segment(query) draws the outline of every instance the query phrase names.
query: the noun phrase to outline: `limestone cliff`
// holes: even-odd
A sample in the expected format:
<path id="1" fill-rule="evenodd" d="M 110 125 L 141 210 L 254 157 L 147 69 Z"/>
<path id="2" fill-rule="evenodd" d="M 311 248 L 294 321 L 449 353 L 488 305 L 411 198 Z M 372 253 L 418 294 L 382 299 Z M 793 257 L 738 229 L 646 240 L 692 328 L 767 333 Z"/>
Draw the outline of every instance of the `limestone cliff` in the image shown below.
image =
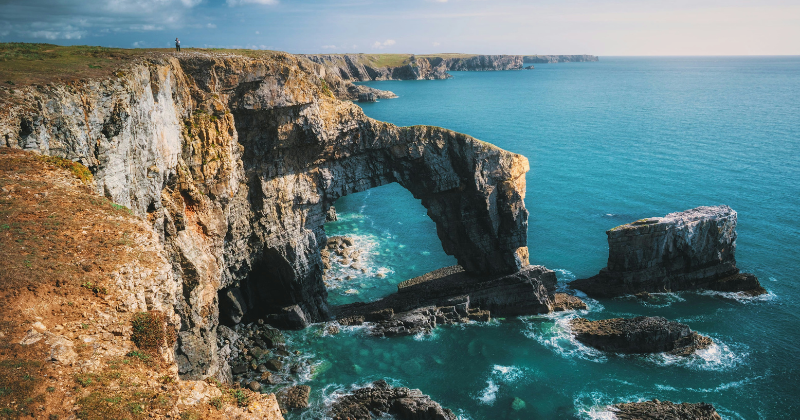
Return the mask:
<path id="1" fill-rule="evenodd" d="M 569 285 L 590 295 L 607 297 L 644 292 L 658 292 L 701 289 L 728 291 L 746 291 L 751 294 L 766 293 L 753 275 L 739 273 L 735 258 L 737 213 L 728 206 L 701 207 L 660 217 L 642 219 L 607 231 L 609 248 L 608 265 L 592 278 L 574 281 Z"/>
<path id="2" fill-rule="evenodd" d="M 594 62 L 599 61 L 599 57 L 592 55 L 582 55 L 526 55 L 521 57 L 524 63 L 554 63 L 577 62 Z"/>
<path id="3" fill-rule="evenodd" d="M 383 62 L 363 54 L 321 54 L 319 55 L 303 55 L 308 59 L 323 66 L 330 72 L 337 74 L 344 80 L 361 81 L 384 80 L 427 80 L 444 79 L 452 77 L 446 71 L 480 71 L 503 70 L 517 70 L 522 68 L 522 56 L 504 55 L 473 55 L 451 54 L 417 56 L 413 55 L 398 55 L 396 62 Z"/>
<path id="4" fill-rule="evenodd" d="M 281 52 L 258 58 L 219 53 L 150 54 L 122 68 L 112 78 L 5 89 L 0 97 L 0 144 L 66 158 L 85 164 L 95 176 L 97 192 L 146 219 L 154 228 L 179 288 L 174 309 L 180 318 L 176 358 L 182 377 L 199 379 L 213 374 L 224 380 L 229 366 L 217 356 L 216 339 L 219 300 L 237 305 L 245 322 L 262 316 L 278 326 L 297 327 L 329 317 L 319 249 L 327 242 L 323 225 L 328 208 L 338 197 L 397 181 L 421 200 L 435 224 L 443 247 L 469 274 L 494 275 L 514 273 L 527 265 L 527 212 L 524 206 L 526 159 L 468 136 L 437 127 L 399 127 L 367 118 L 357 105 L 337 100 L 320 65 Z"/>

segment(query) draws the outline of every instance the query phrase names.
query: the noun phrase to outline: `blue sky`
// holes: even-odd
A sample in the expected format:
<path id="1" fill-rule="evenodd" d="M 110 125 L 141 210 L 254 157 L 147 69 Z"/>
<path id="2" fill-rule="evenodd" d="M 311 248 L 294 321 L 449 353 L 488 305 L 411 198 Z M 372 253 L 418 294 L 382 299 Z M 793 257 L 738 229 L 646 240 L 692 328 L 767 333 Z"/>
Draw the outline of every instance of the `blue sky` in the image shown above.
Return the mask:
<path id="1" fill-rule="evenodd" d="M 177 36 L 185 47 L 225 47 L 275 49 L 296 53 L 386 52 L 413 53 L 457 52 L 493 54 L 698 55 L 749 55 L 800 54 L 800 0 L 727 1 L 709 0 L 683 1 L 621 0 L 617 1 L 561 0 L 528 1 L 516 0 L 398 0 L 394 1 L 260 0 L 0 0 L 0 42 L 20 41 L 131 47 L 170 47 Z"/>

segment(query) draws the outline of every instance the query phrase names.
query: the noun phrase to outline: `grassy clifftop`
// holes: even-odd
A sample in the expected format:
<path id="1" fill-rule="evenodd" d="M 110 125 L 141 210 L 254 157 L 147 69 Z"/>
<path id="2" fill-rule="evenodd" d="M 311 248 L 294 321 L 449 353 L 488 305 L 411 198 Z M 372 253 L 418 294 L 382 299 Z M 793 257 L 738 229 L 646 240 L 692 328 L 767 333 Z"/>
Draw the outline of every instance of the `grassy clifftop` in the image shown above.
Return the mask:
<path id="1" fill-rule="evenodd" d="M 60 46 L 51 44 L 31 43 L 0 43 L 0 85 L 9 87 L 56 82 L 68 82 L 73 80 L 112 76 L 121 67 L 134 59 L 154 54 L 174 53 L 173 48 L 154 49 L 130 49 L 93 46 Z M 205 49 L 183 48 L 187 51 L 205 50 L 254 57 L 268 56 L 277 52 L 266 50 L 225 49 Z"/>

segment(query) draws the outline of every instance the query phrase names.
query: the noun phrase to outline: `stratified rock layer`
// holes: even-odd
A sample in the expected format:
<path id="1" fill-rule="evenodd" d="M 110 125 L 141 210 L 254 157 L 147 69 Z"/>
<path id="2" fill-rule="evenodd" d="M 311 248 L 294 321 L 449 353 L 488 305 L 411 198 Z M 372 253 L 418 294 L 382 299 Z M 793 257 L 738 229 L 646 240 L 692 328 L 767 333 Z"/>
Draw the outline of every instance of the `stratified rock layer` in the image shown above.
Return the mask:
<path id="1" fill-rule="evenodd" d="M 337 319 L 346 324 L 374 323 L 373 334 L 384 336 L 406 335 L 429 331 L 438 324 L 450 324 L 469 320 L 488 321 L 491 316 L 508 316 L 547 313 L 553 310 L 553 293 L 556 283 L 555 272 L 541 266 L 529 266 L 516 273 L 504 276 L 471 275 L 458 265 L 437 270 L 399 284 L 398 292 L 375 302 L 344 305 L 335 309 Z"/>
<path id="2" fill-rule="evenodd" d="M 85 164 L 95 176 L 97 192 L 148 220 L 156 231 L 179 288 L 174 310 L 181 317 L 176 358 L 182 377 L 200 379 L 212 374 L 224 381 L 229 367 L 217 356 L 216 337 L 220 305 L 224 323 L 250 322 L 261 317 L 275 325 L 296 329 L 329 317 L 320 250 L 328 242 L 323 227 L 329 208 L 340 196 L 395 182 L 407 188 L 427 209 L 447 254 L 454 255 L 467 272 L 484 275 L 509 275 L 528 265 L 527 240 L 527 211 L 524 206 L 526 158 L 457 132 L 430 126 L 399 127 L 367 118 L 357 105 L 337 100 L 323 66 L 283 53 L 268 53 L 258 58 L 220 53 L 187 52 L 179 54 L 151 54 L 122 68 L 110 79 L 32 86 L 11 90 L 0 98 L 0 144 L 66 158 Z"/>
<path id="3" fill-rule="evenodd" d="M 701 207 L 660 217 L 642 219 L 607 231 L 609 248 L 608 265 L 596 276 L 571 282 L 570 286 L 591 296 L 610 297 L 643 292 L 663 292 L 702 289 L 725 291 L 743 291 L 752 295 L 766 293 L 754 275 L 740 274 L 735 259 L 737 213 L 728 206 L 711 207 Z"/>
<path id="4" fill-rule="evenodd" d="M 721 420 L 721 416 L 716 411 L 713 405 L 704 403 L 682 403 L 678 404 L 667 401 L 652 400 L 648 401 L 633 403 L 623 403 L 612 406 L 612 410 L 618 420 Z"/>
<path id="5" fill-rule="evenodd" d="M 712 344 L 711 339 L 700 335 L 692 331 L 687 325 L 665 319 L 661 317 L 636 317 L 631 319 L 617 318 L 604 320 L 592 321 L 582 318 L 577 318 L 570 321 L 570 327 L 577 340 L 587 345 L 604 351 L 620 353 L 655 353 L 668 352 L 675 355 L 685 356 L 693 353 L 697 350 L 706 348 Z"/>
<path id="6" fill-rule="evenodd" d="M 400 420 L 455 420 L 456 416 L 451 410 L 442 408 L 437 402 L 431 400 L 429 396 L 423 394 L 420 390 L 401 387 L 397 388 L 392 387 L 382 380 L 373 382 L 372 386 L 358 389 L 336 401 L 333 405 L 330 413 L 334 420 L 369 420 L 373 418 L 381 418 L 388 413 Z"/>

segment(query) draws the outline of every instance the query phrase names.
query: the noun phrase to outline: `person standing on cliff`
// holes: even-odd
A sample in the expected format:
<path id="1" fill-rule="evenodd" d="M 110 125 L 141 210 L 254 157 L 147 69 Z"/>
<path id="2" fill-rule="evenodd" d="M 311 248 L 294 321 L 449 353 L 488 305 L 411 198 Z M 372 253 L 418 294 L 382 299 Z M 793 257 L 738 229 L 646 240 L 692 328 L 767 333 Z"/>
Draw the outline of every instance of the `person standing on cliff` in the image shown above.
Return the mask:
<path id="1" fill-rule="evenodd" d="M 178 38 L 176 38 L 175 41 L 176 51 L 179 52 L 180 52 L 180 42 Z"/>

